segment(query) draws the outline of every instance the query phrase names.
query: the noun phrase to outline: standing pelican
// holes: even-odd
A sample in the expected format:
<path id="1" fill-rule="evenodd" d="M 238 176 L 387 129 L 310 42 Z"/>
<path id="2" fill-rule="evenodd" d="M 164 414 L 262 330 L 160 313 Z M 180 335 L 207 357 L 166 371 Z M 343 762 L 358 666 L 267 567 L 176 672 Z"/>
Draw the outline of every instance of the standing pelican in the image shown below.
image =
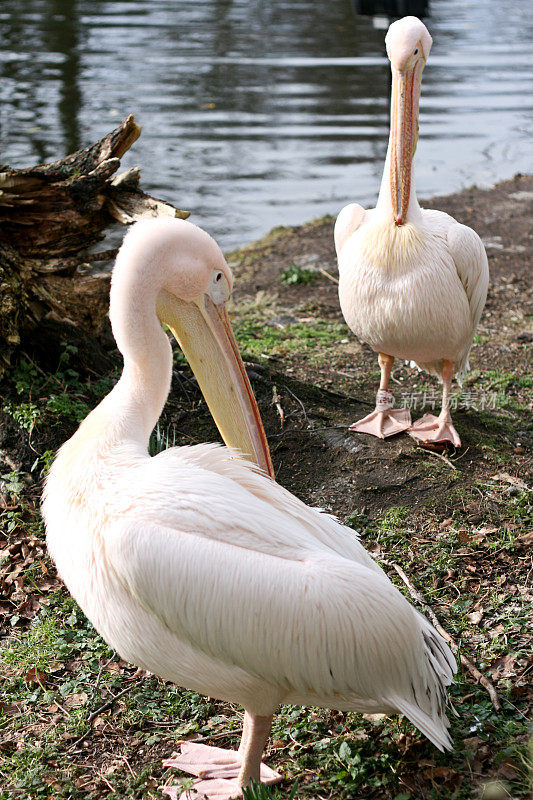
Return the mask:
<path id="1" fill-rule="evenodd" d="M 274 713 L 280 703 L 308 704 L 344 710 L 403 713 L 440 749 L 450 747 L 444 700 L 456 665 L 447 645 L 426 619 L 413 609 L 360 544 L 354 532 L 327 515 L 308 507 L 275 482 L 260 416 L 224 309 L 232 284 L 232 276 L 216 243 L 202 230 L 182 220 L 164 219 L 136 224 L 125 238 L 112 276 L 110 314 L 114 336 L 125 360 L 121 380 L 60 450 L 47 478 L 43 507 L 49 550 L 65 583 L 96 628 L 121 657 L 191 690 L 243 705 L 245 712 L 243 736 L 237 752 L 184 742 L 180 755 L 169 763 L 198 776 L 195 788 L 199 795 L 222 800 L 238 796 L 251 779 L 276 782 L 280 776 L 260 762 Z M 190 362 L 225 441 L 252 460 L 236 459 L 234 450 L 206 444 L 168 449 L 150 458 L 147 443 L 169 392 L 172 363 L 171 345 L 159 322 L 169 325 Z"/>
<path id="2" fill-rule="evenodd" d="M 376 208 L 365 211 L 360 205 L 350 204 L 339 213 L 335 228 L 335 242 L 339 265 L 339 298 L 345 319 L 356 335 L 378 352 L 381 378 L 374 412 L 350 426 L 352 430 L 385 437 L 406 429 L 414 437 L 426 442 L 450 442 L 459 447 L 460 439 L 453 425 L 449 409 L 451 384 L 454 374 L 459 377 L 468 369 L 468 357 L 474 333 L 485 303 L 488 285 L 488 264 L 483 244 L 475 232 L 443 212 L 421 209 L 416 198 L 412 162 L 418 138 L 418 112 L 422 73 L 433 41 L 424 24 L 415 17 L 406 17 L 390 25 L 385 41 L 392 71 L 391 130 L 382 183 Z M 393 397 L 389 389 L 390 374 L 395 357 L 414 361 L 421 368 L 438 377 L 443 383 L 442 409 L 438 417 L 426 414 L 412 426 L 408 409 L 392 409 Z"/>

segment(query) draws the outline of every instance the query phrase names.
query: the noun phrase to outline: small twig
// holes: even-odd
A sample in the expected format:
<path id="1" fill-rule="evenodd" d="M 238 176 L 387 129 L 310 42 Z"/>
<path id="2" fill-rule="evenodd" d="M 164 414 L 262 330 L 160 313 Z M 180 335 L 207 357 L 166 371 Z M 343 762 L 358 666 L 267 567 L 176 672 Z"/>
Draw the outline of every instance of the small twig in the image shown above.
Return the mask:
<path id="1" fill-rule="evenodd" d="M 135 779 L 136 777 L 126 756 L 125 755 L 121 755 L 120 757 L 125 763 L 132 777 Z"/>
<path id="2" fill-rule="evenodd" d="M 302 409 L 306 421 L 308 421 L 308 416 L 304 405 L 300 398 L 297 397 L 291 390 L 288 386 L 284 385 L 283 386 L 283 387 L 290 395 L 292 397 L 297 401 Z"/>
<path id="3" fill-rule="evenodd" d="M 69 716 L 69 712 L 56 700 L 54 700 L 54 704 L 62 711 L 66 718 L 70 717 Z"/>
<path id="4" fill-rule="evenodd" d="M 348 432 L 348 426 L 345 424 L 341 425 L 322 426 L 312 427 L 311 430 L 314 433 L 318 433 L 329 430 L 336 430 Z"/>
<path id="5" fill-rule="evenodd" d="M 42 376 L 47 378 L 52 377 L 62 386 L 61 382 L 54 375 L 46 372 L 34 361 L 31 358 L 25 351 L 20 352 L 29 362 Z"/>
<path id="6" fill-rule="evenodd" d="M 318 271 L 326 277 L 333 282 L 337 284 L 339 283 L 339 280 L 333 276 L 321 267 L 318 267 Z"/>
<path id="7" fill-rule="evenodd" d="M 108 787 L 111 791 L 112 795 L 115 791 L 113 787 L 101 771 L 98 774 L 98 776 Z"/>
<path id="8" fill-rule="evenodd" d="M 112 706 L 114 702 L 124 695 L 137 685 L 137 682 L 132 682 L 131 684 L 117 694 L 110 698 L 88 716 L 86 721 L 89 726 L 88 730 L 71 744 L 69 748 L 70 749 L 75 747 L 87 738 L 91 732 L 91 728 L 90 726 L 92 722 L 99 714 Z"/>
<path id="9" fill-rule="evenodd" d="M 111 697 L 98 708 L 90 714 L 87 718 L 87 723 L 91 723 L 102 711 L 106 710 L 112 706 L 115 702 L 137 685 L 137 682 L 133 682 L 128 686 L 117 694 Z"/>
<path id="10" fill-rule="evenodd" d="M 193 739 L 181 739 L 176 743 L 180 744 L 185 742 L 190 743 L 200 743 L 205 741 L 209 741 L 223 738 L 227 737 L 232 734 L 242 735 L 243 729 L 230 729 L 208 736 L 203 736 L 197 737 Z"/>
<path id="11" fill-rule="evenodd" d="M 277 388 L 274 384 L 273 389 L 272 400 L 272 404 L 275 405 L 277 411 L 280 419 L 280 424 L 281 428 L 283 428 L 285 416 L 283 409 L 281 405 L 280 399 L 279 395 L 277 391 Z"/>
<path id="12" fill-rule="evenodd" d="M 433 611 L 419 591 L 413 586 L 403 569 L 396 563 L 384 559 L 380 559 L 381 563 L 394 569 L 404 582 L 412 598 L 422 606 L 424 610 L 431 620 L 435 628 L 449 643 L 454 653 L 458 654 L 462 664 L 476 680 L 480 684 L 485 688 L 496 711 L 501 711 L 501 704 L 495 688 L 491 681 L 479 671 L 475 665 L 461 652 L 452 637 L 442 627 L 438 619 Z"/>
<path id="13" fill-rule="evenodd" d="M 455 458 L 455 461 L 457 461 L 463 458 L 468 452 L 470 448 L 470 446 L 468 446 L 463 452 L 463 453 Z"/>
<path id="14" fill-rule="evenodd" d="M 113 655 L 104 663 L 100 666 L 99 670 L 91 695 L 88 702 L 89 707 L 95 697 L 101 678 L 103 672 L 106 667 L 114 660 L 115 656 Z"/>
<path id="15" fill-rule="evenodd" d="M 451 468 L 455 470 L 457 470 L 457 468 L 447 457 L 442 454 L 432 450 L 424 448 L 419 448 L 421 449 L 433 456 L 437 457 L 443 461 Z"/>

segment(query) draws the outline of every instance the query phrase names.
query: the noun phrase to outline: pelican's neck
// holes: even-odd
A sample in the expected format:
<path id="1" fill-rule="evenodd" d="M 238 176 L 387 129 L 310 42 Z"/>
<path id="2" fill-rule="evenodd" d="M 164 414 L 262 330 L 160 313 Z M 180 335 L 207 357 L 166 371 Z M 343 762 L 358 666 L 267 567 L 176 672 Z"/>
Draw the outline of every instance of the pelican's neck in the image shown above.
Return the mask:
<path id="1" fill-rule="evenodd" d="M 156 313 L 156 299 L 159 286 L 143 281 L 143 285 L 129 286 L 126 292 L 116 291 L 116 287 L 112 288 L 111 314 L 114 333 L 124 357 L 124 366 L 122 376 L 112 391 L 94 412 L 105 429 L 104 437 L 108 443 L 132 441 L 147 450 L 150 435 L 158 420 L 169 392 L 172 368 L 172 352 L 169 340 L 161 326 Z"/>
<path id="2" fill-rule="evenodd" d="M 150 435 L 159 419 L 170 389 L 172 354 L 169 341 L 154 314 L 155 323 L 149 358 L 136 361 L 129 358 L 125 358 L 122 376 L 113 391 L 108 397 L 115 417 L 113 424 L 113 435 L 117 440 L 132 441 L 141 445 L 143 449 L 147 449 Z"/>

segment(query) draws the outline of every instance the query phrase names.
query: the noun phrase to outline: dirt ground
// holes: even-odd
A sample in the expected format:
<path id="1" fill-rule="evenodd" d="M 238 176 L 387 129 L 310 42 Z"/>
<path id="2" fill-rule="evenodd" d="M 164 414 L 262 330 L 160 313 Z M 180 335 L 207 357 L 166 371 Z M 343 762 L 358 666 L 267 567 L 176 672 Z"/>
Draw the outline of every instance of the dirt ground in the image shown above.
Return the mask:
<path id="1" fill-rule="evenodd" d="M 401 757 L 392 785 L 378 787 L 373 777 L 359 777 L 349 790 L 328 781 L 317 766 L 306 770 L 283 731 L 278 731 L 269 750 L 270 764 L 299 763 L 284 774 L 299 779 L 302 797 L 437 798 L 483 797 L 488 780 L 498 781 L 504 798 L 526 796 L 523 759 L 526 736 L 521 720 L 528 704 L 527 674 L 531 667 L 524 610 L 531 601 L 531 497 L 527 488 L 532 479 L 531 354 L 533 312 L 530 273 L 532 246 L 533 176 L 519 175 L 488 190 L 474 188 L 423 203 L 425 207 L 442 209 L 475 229 L 486 243 L 491 275 L 488 298 L 471 355 L 471 373 L 455 396 L 454 422 L 464 444 L 458 451 L 430 451 L 419 447 L 405 434 L 384 441 L 348 432 L 348 425 L 373 408 L 379 373 L 376 355 L 356 340 L 343 322 L 338 303 L 332 217 L 299 227 L 275 229 L 260 242 L 227 255 L 236 278 L 232 317 L 265 424 L 278 481 L 307 502 L 332 512 L 358 530 L 370 552 L 404 568 L 446 627 L 495 686 L 506 712 L 494 711 L 486 693 L 466 667 L 453 697 L 462 719 L 455 731 L 458 750 L 452 762 L 438 759 L 409 732 L 380 732 L 368 722 L 364 734 L 339 715 L 324 722 L 350 741 L 368 738 L 380 747 L 389 735 Z M 65 358 L 65 333 L 50 326 L 45 339 L 26 341 L 20 363 L 0 387 L 4 410 L 0 412 L 0 507 L 0 550 L 10 555 L 1 564 L 0 634 L 6 639 L 23 635 L 60 582 L 45 557 L 42 527 L 38 527 L 39 478 L 36 470 L 74 430 L 78 420 L 114 382 L 121 362 L 113 347 L 97 347 L 80 332 L 71 331 L 68 340 L 79 348 L 66 364 L 77 377 L 56 367 Z M 123 708 L 118 702 L 118 711 L 97 729 L 87 729 L 77 760 L 85 795 L 66 788 L 69 737 L 54 753 L 50 797 L 121 797 L 105 765 L 120 752 L 127 752 L 130 772 L 168 753 L 170 721 L 161 723 L 166 733 L 138 756 L 139 731 L 134 727 L 112 733 Z M 218 439 L 218 434 L 187 365 L 177 356 L 172 391 L 160 425 L 172 445 Z M 409 402 L 414 419 L 441 403 L 437 382 L 401 363 L 392 375 L 396 400 Z M 0 732 L 0 753 L 11 755 L 19 746 L 19 726 L 9 723 Z M 35 405 L 35 424 L 25 424 L 21 406 Z M 155 792 L 163 771 L 156 767 L 145 783 Z M 0 798 L 46 797 L 13 789 Z M 23 488 L 14 489 L 7 475 L 18 476 Z M 483 712 L 486 728 L 471 724 Z M 53 703 L 40 716 L 53 720 Z M 63 405 L 58 405 L 56 384 L 61 384 Z M 93 780 L 94 769 L 104 774 L 103 783 Z M 4 696 L 4 708 L 14 709 L 13 701 Z M 56 407 L 67 412 L 51 418 Z"/>

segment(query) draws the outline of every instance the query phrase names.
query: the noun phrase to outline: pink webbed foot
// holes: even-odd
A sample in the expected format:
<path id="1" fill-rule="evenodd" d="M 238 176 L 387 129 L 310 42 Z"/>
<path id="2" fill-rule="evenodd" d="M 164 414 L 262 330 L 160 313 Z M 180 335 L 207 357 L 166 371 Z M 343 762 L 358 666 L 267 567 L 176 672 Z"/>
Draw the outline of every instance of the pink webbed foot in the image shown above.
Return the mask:
<path id="1" fill-rule="evenodd" d="M 443 443 L 450 442 L 456 447 L 461 447 L 461 440 L 452 422 L 450 417 L 446 418 L 437 417 L 431 414 L 427 413 L 412 425 L 408 432 L 413 437 L 425 443 Z"/>
<path id="2" fill-rule="evenodd" d="M 349 428 L 350 431 L 354 431 L 360 433 L 368 433 L 380 438 L 385 438 L 409 429 L 411 425 L 411 417 L 408 409 L 392 409 L 393 394 L 388 391 L 380 389 L 377 393 L 375 410 L 362 419 L 352 424 Z"/>
<path id="3" fill-rule="evenodd" d="M 230 800 L 242 797 L 242 790 L 238 785 L 236 780 L 232 780 L 217 778 L 218 779 L 200 780 L 195 781 L 193 787 L 178 795 L 178 791 L 181 791 L 180 787 L 162 787 L 162 792 L 173 800 L 206 800 Z"/>
<path id="4" fill-rule="evenodd" d="M 196 743 L 182 742 L 180 754 L 164 762 L 164 766 L 177 768 L 185 772 L 198 776 L 200 780 L 194 782 L 193 787 L 184 796 L 188 798 L 213 798 L 217 800 L 227 800 L 234 797 L 240 797 L 242 793 L 237 781 L 241 769 L 242 761 L 240 752 Z M 262 762 L 260 768 L 260 781 L 266 784 L 273 784 L 282 780 L 282 776 Z M 173 798 L 174 786 L 162 789 Z"/>

